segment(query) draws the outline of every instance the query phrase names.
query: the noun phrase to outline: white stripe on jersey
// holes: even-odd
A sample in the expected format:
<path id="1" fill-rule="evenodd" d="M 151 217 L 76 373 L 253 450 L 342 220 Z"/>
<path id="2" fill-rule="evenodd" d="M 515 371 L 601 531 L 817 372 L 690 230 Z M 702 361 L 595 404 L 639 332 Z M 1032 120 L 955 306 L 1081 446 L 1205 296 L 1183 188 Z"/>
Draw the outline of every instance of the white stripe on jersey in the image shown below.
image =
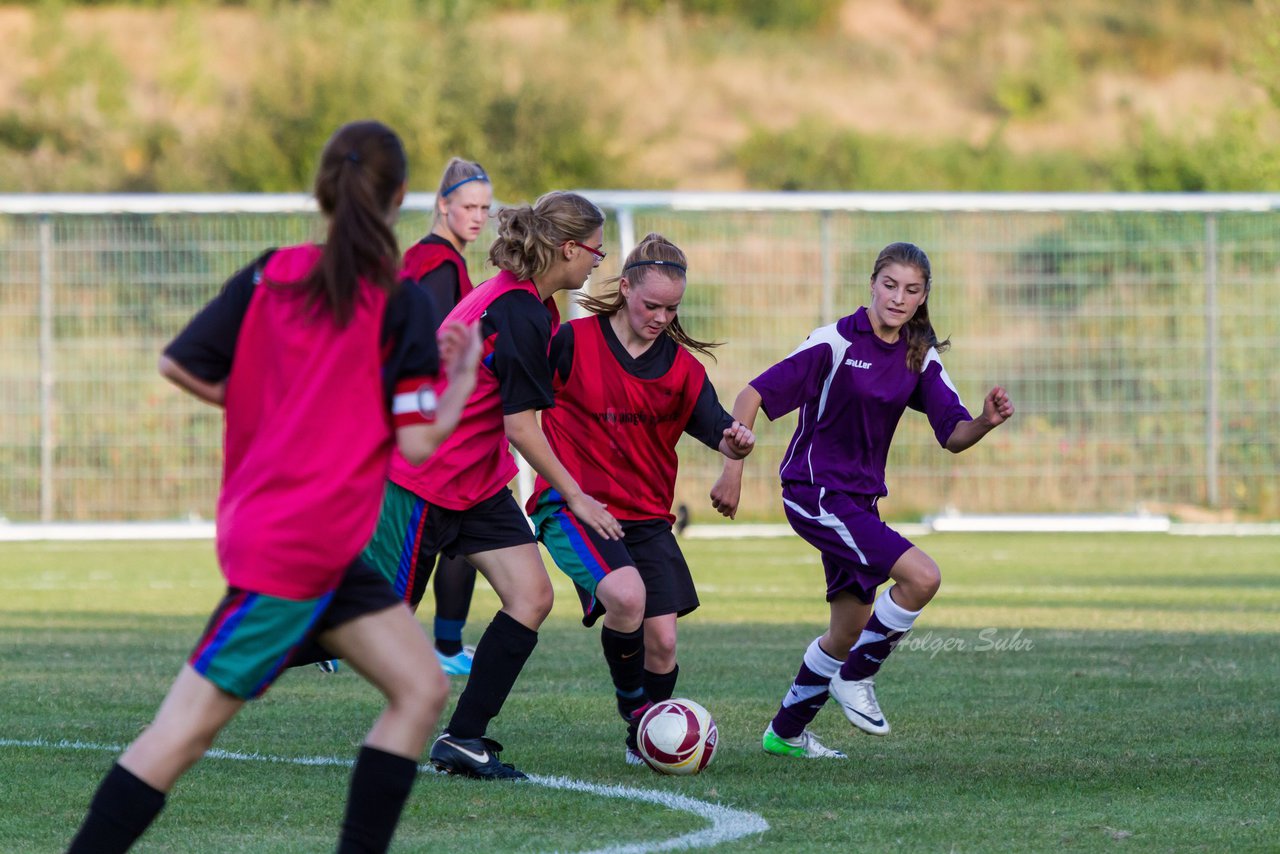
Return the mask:
<path id="1" fill-rule="evenodd" d="M 822 389 L 815 418 L 820 420 L 824 410 L 833 378 L 851 342 L 837 332 L 837 324 L 833 323 L 815 330 L 787 358 L 810 348 L 825 345 L 830 348 L 832 362 Z M 799 421 L 795 436 L 799 437 L 803 431 L 804 420 L 807 404 L 800 406 Z M 795 452 L 798 442 L 792 444 L 789 455 L 782 462 L 780 469 L 785 469 Z M 812 483 L 814 477 L 811 459 L 809 459 L 810 478 Z M 807 460 L 812 452 L 812 443 L 806 450 Z"/>
<path id="2" fill-rule="evenodd" d="M 921 368 L 921 374 L 923 374 L 931 362 L 937 363 L 940 371 L 940 378 L 943 382 L 956 396 L 958 402 L 963 406 L 963 402 L 957 390 L 945 368 L 941 362 L 940 356 L 936 348 L 931 347 L 928 351 Z"/>
<path id="3" fill-rule="evenodd" d="M 412 413 L 417 413 L 428 419 L 434 418 L 437 407 L 437 399 L 434 391 L 430 386 L 424 385 L 415 390 L 408 392 L 400 392 L 394 395 L 392 409 L 393 415 L 402 415 Z"/>

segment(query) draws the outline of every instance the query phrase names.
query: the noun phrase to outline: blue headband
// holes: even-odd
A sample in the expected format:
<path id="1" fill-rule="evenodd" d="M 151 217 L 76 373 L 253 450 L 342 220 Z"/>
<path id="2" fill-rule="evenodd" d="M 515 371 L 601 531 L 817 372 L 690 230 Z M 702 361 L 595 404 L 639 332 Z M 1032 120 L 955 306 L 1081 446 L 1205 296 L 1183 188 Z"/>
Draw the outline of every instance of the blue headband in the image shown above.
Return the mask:
<path id="1" fill-rule="evenodd" d="M 476 181 L 480 181 L 489 182 L 489 177 L 482 172 L 480 173 L 463 179 L 455 183 L 444 190 L 440 194 L 441 197 L 445 197 L 461 186 L 469 182 Z"/>
<path id="2" fill-rule="evenodd" d="M 632 263 L 626 266 L 623 271 L 642 266 L 665 266 L 674 268 L 680 271 L 681 274 L 687 274 L 686 267 L 675 262 L 660 260 L 640 260 Z"/>

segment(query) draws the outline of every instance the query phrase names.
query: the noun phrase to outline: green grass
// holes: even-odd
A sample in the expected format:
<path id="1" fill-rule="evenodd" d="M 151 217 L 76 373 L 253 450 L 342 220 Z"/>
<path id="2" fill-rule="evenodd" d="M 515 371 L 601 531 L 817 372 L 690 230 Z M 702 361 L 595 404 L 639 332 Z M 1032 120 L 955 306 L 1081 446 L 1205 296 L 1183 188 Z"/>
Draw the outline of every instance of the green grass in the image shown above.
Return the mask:
<path id="1" fill-rule="evenodd" d="M 879 696 L 895 731 L 885 740 L 854 734 L 833 707 L 826 708 L 813 727 L 824 741 L 851 754 L 844 763 L 788 761 L 763 755 L 758 741 L 806 645 L 824 626 L 817 555 L 792 540 L 685 541 L 705 605 L 681 623 L 681 693 L 709 706 L 722 732 L 721 754 L 709 771 L 695 778 L 665 778 L 621 764 L 621 724 L 615 720 L 596 634 L 579 628 L 568 588 L 555 576 L 560 603 L 541 633 L 540 645 L 491 733 L 509 747 L 504 757 L 535 774 L 666 792 L 761 815 L 771 829 L 721 846 L 722 851 L 1269 851 L 1280 836 L 1276 684 L 1280 683 L 1280 559 L 1273 539 L 952 534 L 919 539 L 944 569 L 944 589 L 879 679 Z M 221 589 L 209 543 L 0 544 L 0 739 L 123 745 L 147 722 Z M 423 776 L 395 838 L 398 851 L 584 850 L 661 841 L 707 827 L 696 814 L 537 786 L 492 785 Z M 345 797 L 346 768 L 209 759 L 181 779 L 165 811 L 136 850 L 144 852 L 329 851 Z M 329 678 L 310 668 L 292 672 L 224 731 L 219 749 L 283 757 L 350 757 L 380 705 L 376 693 L 347 670 Z M 54 852 L 67 842 L 113 753 L 0 745 L 0 851 Z M 497 600 L 482 586 L 467 635 L 474 641 Z"/>

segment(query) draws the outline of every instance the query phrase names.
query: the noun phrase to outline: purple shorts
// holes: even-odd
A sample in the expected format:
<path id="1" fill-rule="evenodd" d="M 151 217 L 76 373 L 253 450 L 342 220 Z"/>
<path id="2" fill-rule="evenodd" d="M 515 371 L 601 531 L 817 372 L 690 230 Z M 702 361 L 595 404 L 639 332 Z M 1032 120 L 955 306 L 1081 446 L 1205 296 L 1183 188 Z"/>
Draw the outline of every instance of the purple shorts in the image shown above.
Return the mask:
<path id="1" fill-rule="evenodd" d="M 880 520 L 877 507 L 878 496 L 856 495 L 832 491 L 815 485 L 790 483 L 783 486 L 784 509 L 788 520 L 797 534 L 821 552 L 826 576 L 828 601 L 832 601 L 839 592 L 847 591 L 868 605 L 873 601 L 877 587 L 889 579 L 892 567 L 913 544 Z"/>

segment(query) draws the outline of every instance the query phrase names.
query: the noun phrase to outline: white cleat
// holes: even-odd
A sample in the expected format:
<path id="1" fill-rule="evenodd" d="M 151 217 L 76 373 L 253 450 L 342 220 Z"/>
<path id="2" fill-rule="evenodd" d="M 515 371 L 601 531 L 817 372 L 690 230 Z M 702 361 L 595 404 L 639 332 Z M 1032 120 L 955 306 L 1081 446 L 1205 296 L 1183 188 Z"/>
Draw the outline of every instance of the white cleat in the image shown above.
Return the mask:
<path id="1" fill-rule="evenodd" d="M 832 678 L 829 685 L 829 693 L 841 706 L 846 717 L 854 726 L 872 735 L 887 735 L 890 731 L 890 726 L 885 719 L 876 699 L 873 678 L 851 681 L 843 680 L 837 672 Z"/>

